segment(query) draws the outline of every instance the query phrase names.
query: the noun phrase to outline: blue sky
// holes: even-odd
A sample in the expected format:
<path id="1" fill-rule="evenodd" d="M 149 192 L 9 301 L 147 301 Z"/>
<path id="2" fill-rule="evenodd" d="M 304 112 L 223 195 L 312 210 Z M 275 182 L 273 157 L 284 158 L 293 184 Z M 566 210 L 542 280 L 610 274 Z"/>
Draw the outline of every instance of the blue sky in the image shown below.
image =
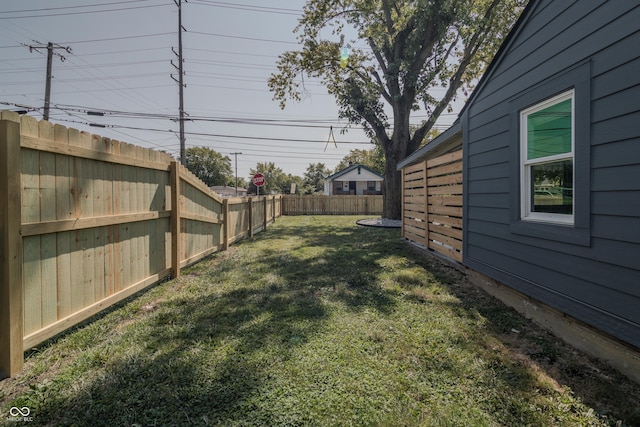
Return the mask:
<path id="1" fill-rule="evenodd" d="M 178 75 L 171 63 L 178 64 L 172 49 L 178 50 L 178 9 L 173 0 L 2 0 L 0 8 L 0 101 L 41 108 L 44 103 L 46 49 L 30 50 L 28 46 L 37 46 L 52 42 L 71 49 L 72 53 L 56 50 L 66 58 L 54 57 L 50 121 L 134 144 L 166 151 L 175 156 L 179 154 L 178 125 L 173 119 L 178 113 L 178 87 L 170 75 Z M 344 135 L 337 130 L 346 124 L 339 120 L 335 101 L 317 81 L 307 80 L 308 94 L 301 103 L 289 102 L 285 110 L 281 110 L 268 90 L 267 79 L 275 70 L 278 54 L 298 48 L 293 31 L 302 12 L 305 0 L 191 0 L 183 5 L 183 42 L 184 54 L 185 110 L 192 117 L 206 120 L 185 123 L 187 146 L 208 146 L 225 155 L 238 151 L 238 175 L 246 178 L 258 162 L 273 162 L 287 173 L 302 176 L 309 163 L 322 162 L 332 169 L 352 149 L 369 149 L 371 145 L 361 129 L 352 129 Z M 338 147 L 327 145 L 329 126 L 333 126 Z M 455 115 L 444 115 L 438 123 L 442 128 L 453 122 Z M 105 117 L 88 116 L 88 110 L 109 111 Z M 272 120 L 271 125 L 247 123 L 256 119 Z M 106 128 L 88 127 L 89 122 L 105 124 Z M 417 112 L 413 123 L 425 118 L 424 113 Z M 32 111 L 30 115 L 41 118 L 43 111 Z M 2 109 L 16 109 L 11 105 L 0 105 Z"/>

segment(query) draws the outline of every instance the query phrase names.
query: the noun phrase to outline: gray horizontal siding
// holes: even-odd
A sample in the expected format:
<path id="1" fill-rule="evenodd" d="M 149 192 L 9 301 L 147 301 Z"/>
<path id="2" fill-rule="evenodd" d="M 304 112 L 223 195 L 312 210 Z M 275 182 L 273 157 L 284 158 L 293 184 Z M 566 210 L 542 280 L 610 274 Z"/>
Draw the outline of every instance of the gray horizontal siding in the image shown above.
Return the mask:
<path id="1" fill-rule="evenodd" d="M 493 68 L 468 107 L 465 119 L 465 263 L 511 286 L 640 348 L 640 182 L 640 50 L 640 6 L 637 2 L 584 0 L 568 1 L 541 0 Z M 536 86 L 559 76 L 584 61 L 589 61 L 591 72 L 590 106 L 591 110 L 590 239 L 586 245 L 531 235 L 517 234 L 512 227 L 514 189 L 518 187 L 519 177 L 514 175 L 514 144 L 518 144 L 517 131 L 511 128 L 510 101 L 530 91 Z"/>
<path id="2" fill-rule="evenodd" d="M 538 248 L 542 252 L 546 252 L 550 255 L 558 252 L 571 255 L 579 258 L 586 259 L 597 253 L 597 261 L 610 265 L 621 267 L 625 270 L 638 270 L 638 248 L 637 244 L 612 240 L 607 238 L 603 239 L 596 237 L 592 238 L 590 247 L 577 246 L 567 243 L 560 243 L 544 239 L 526 236 L 514 236 L 504 224 L 490 221 L 485 218 L 475 219 L 468 219 L 467 231 L 469 235 L 490 236 L 506 242 L 517 242 L 525 246 Z M 625 283 L 636 283 L 637 276 L 626 274 L 631 281 Z M 481 247 L 481 242 L 477 241 L 476 246 Z M 470 216 L 474 210 L 470 209 Z"/>
<path id="3" fill-rule="evenodd" d="M 545 303 L 558 310 L 595 327 L 640 349 L 640 335 L 637 320 L 630 320 L 617 315 L 619 301 L 628 301 L 638 299 L 622 293 L 608 292 L 607 297 L 612 297 L 613 308 L 609 312 L 600 308 L 600 300 L 596 300 L 593 306 L 583 300 L 573 298 L 569 295 L 560 293 L 556 290 L 536 282 L 525 276 L 515 276 L 511 273 L 495 266 L 491 262 L 485 263 L 481 259 L 493 259 L 493 254 L 482 246 L 476 249 L 479 258 L 465 261 L 468 266 L 486 274 L 522 293 Z M 512 270 L 517 270 L 530 267 L 530 263 L 509 262 L 509 257 L 504 264 Z M 621 311 L 628 312 L 628 302 Z M 633 304 L 631 314 L 633 318 Z M 582 282 L 577 285 L 582 287 Z"/>
<path id="4" fill-rule="evenodd" d="M 578 257 L 566 254 L 558 251 L 546 253 L 541 251 L 534 247 L 524 247 L 514 242 L 504 241 L 485 235 L 470 236 L 469 245 L 478 249 L 478 261 L 489 262 L 498 255 L 503 259 L 503 265 L 506 271 L 516 270 L 522 273 L 522 277 L 565 295 L 572 295 L 577 287 L 582 293 L 580 300 L 633 321 L 637 314 L 637 305 L 633 300 L 640 297 L 640 290 L 626 277 L 624 268 L 597 261 L 585 265 L 580 270 L 566 269 L 573 262 L 582 262 Z M 610 280 L 612 275 L 621 277 L 608 288 L 606 293 L 601 292 L 601 282 Z M 600 304 L 601 301 L 611 301 L 606 304 Z M 554 286 L 545 286 L 549 281 Z M 624 300 L 619 298 L 625 294 Z M 551 258 L 550 254 L 556 255 Z M 622 310 L 617 309 L 624 306 Z M 517 264 L 517 268 L 512 267 Z"/>
<path id="5" fill-rule="evenodd" d="M 549 21 L 538 21 L 539 13 L 527 26 L 536 30 L 530 39 L 508 51 L 492 79 L 492 90 L 485 90 L 474 102 L 473 107 L 476 113 L 496 106 L 524 89 L 549 78 L 589 57 L 594 57 L 594 61 L 598 61 L 597 54 L 601 52 L 608 57 L 606 50 L 619 41 L 636 33 L 640 15 L 640 6 L 631 2 L 619 2 L 615 6 L 607 5 L 600 1 L 580 0 L 567 9 L 562 1 L 557 5 L 551 4 L 545 7 L 554 11 L 558 8 L 565 9 Z M 587 14 L 584 4 L 591 4 L 596 9 Z M 621 34 L 620 28 L 630 28 Z M 624 56 L 628 58 L 629 53 L 625 51 Z M 632 51 L 638 51 L 636 46 Z"/>

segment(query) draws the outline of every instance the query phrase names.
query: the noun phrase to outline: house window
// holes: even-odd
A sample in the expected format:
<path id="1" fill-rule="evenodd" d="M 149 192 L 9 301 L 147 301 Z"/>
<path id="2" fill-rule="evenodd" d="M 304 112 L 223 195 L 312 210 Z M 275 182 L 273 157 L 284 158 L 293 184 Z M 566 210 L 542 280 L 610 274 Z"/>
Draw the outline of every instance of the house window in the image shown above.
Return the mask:
<path id="1" fill-rule="evenodd" d="M 376 189 L 376 182 L 374 181 L 367 181 L 367 190 L 370 191 L 375 191 Z"/>
<path id="2" fill-rule="evenodd" d="M 568 224 L 574 223 L 574 141 L 575 129 L 574 106 L 574 90 L 559 95 L 524 110 L 520 113 L 521 169 L 521 216 L 523 220 Z"/>

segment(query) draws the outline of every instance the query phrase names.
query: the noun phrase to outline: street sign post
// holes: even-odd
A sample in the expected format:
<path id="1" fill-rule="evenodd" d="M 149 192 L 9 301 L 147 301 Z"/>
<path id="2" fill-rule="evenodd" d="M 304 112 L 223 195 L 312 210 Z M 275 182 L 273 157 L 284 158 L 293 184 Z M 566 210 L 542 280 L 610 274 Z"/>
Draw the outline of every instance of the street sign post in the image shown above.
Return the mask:
<path id="1" fill-rule="evenodd" d="M 263 174 L 259 173 L 256 173 L 253 177 L 253 182 L 257 189 L 257 194 L 259 197 L 260 187 L 264 186 L 265 182 L 265 178 Z"/>

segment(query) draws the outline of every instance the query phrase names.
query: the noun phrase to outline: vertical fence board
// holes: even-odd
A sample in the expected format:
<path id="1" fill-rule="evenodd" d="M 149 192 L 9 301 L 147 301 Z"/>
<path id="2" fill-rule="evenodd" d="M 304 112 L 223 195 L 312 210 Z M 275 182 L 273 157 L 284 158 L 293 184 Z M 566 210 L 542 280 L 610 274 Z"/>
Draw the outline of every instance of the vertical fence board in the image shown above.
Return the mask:
<path id="1" fill-rule="evenodd" d="M 71 315 L 71 258 L 70 233 L 63 232 L 55 234 L 57 251 L 56 262 L 57 314 L 58 319 Z M 70 160 L 68 155 L 55 154 L 55 195 L 56 219 L 63 220 L 73 218 L 73 207 L 71 189 L 71 179 Z M 79 132 L 57 124 L 54 128 L 54 141 L 63 146 L 69 145 L 71 139 L 78 140 Z"/>
<path id="2" fill-rule="evenodd" d="M 41 284 L 42 276 L 42 271 L 40 254 L 41 236 L 31 236 L 23 239 L 24 255 L 23 253 L 24 283 L 24 333 L 27 334 L 36 331 L 42 327 L 42 288 Z"/>
<path id="3" fill-rule="evenodd" d="M 57 275 L 56 266 L 57 248 L 56 237 L 53 233 L 40 236 L 38 252 L 32 255 L 39 257 L 40 276 L 40 282 L 39 298 L 41 303 L 40 312 L 39 318 L 40 328 L 57 320 Z M 40 221 L 50 221 L 55 220 L 57 215 L 56 200 L 56 169 L 55 154 L 46 152 L 38 152 L 39 174 L 39 187 Z M 53 124 L 42 120 L 38 125 L 39 139 L 51 141 L 55 139 L 55 129 Z"/>
<path id="4" fill-rule="evenodd" d="M 21 176 L 20 153 L 20 117 L 14 113 L 1 112 L 0 119 L 0 171 L 0 250 L 4 256 L 0 256 L 0 377 L 16 375 L 23 367 L 23 340 L 24 329 L 23 272 L 23 240 L 20 235 L 22 196 L 20 176 Z"/>
<path id="5" fill-rule="evenodd" d="M 173 161 L 171 164 L 171 178 L 170 180 L 172 189 L 171 194 L 172 217 L 171 220 L 171 259 L 172 277 L 177 279 L 180 275 L 180 247 L 181 241 L 180 230 L 181 226 L 180 211 L 180 166 L 178 162 Z"/>
<path id="6" fill-rule="evenodd" d="M 47 234 L 41 236 L 41 246 L 40 250 L 41 262 L 41 298 L 42 306 L 41 327 L 55 322 L 58 318 L 58 310 L 57 303 L 58 299 L 57 290 L 57 240 L 55 234 Z"/>
<path id="7" fill-rule="evenodd" d="M 82 309 L 84 305 L 84 292 L 83 288 L 84 284 L 84 269 L 81 267 L 83 263 L 82 231 L 75 231 L 70 233 L 71 241 L 70 257 L 73 268 L 73 272 L 71 275 L 70 288 L 71 286 L 71 312 L 76 312 Z"/>
<path id="8" fill-rule="evenodd" d="M 24 307 L 24 314 L 23 323 L 24 333 L 29 333 L 39 329 L 42 325 L 42 274 L 40 256 L 40 250 L 41 236 L 31 236 L 23 240 L 23 283 L 24 295 L 22 303 Z M 22 170 L 21 174 L 22 202 L 22 223 L 35 223 L 40 222 L 40 192 L 39 165 L 40 156 L 36 150 L 21 150 L 21 164 Z M 39 138 L 39 124 L 34 120 L 23 120 L 24 126 L 21 127 L 21 134 Z"/>
<path id="9" fill-rule="evenodd" d="M 72 314 L 72 295 L 71 272 L 72 268 L 71 263 L 71 253 L 70 232 L 56 233 L 58 255 L 56 259 L 57 285 L 57 312 L 58 320 Z"/>

